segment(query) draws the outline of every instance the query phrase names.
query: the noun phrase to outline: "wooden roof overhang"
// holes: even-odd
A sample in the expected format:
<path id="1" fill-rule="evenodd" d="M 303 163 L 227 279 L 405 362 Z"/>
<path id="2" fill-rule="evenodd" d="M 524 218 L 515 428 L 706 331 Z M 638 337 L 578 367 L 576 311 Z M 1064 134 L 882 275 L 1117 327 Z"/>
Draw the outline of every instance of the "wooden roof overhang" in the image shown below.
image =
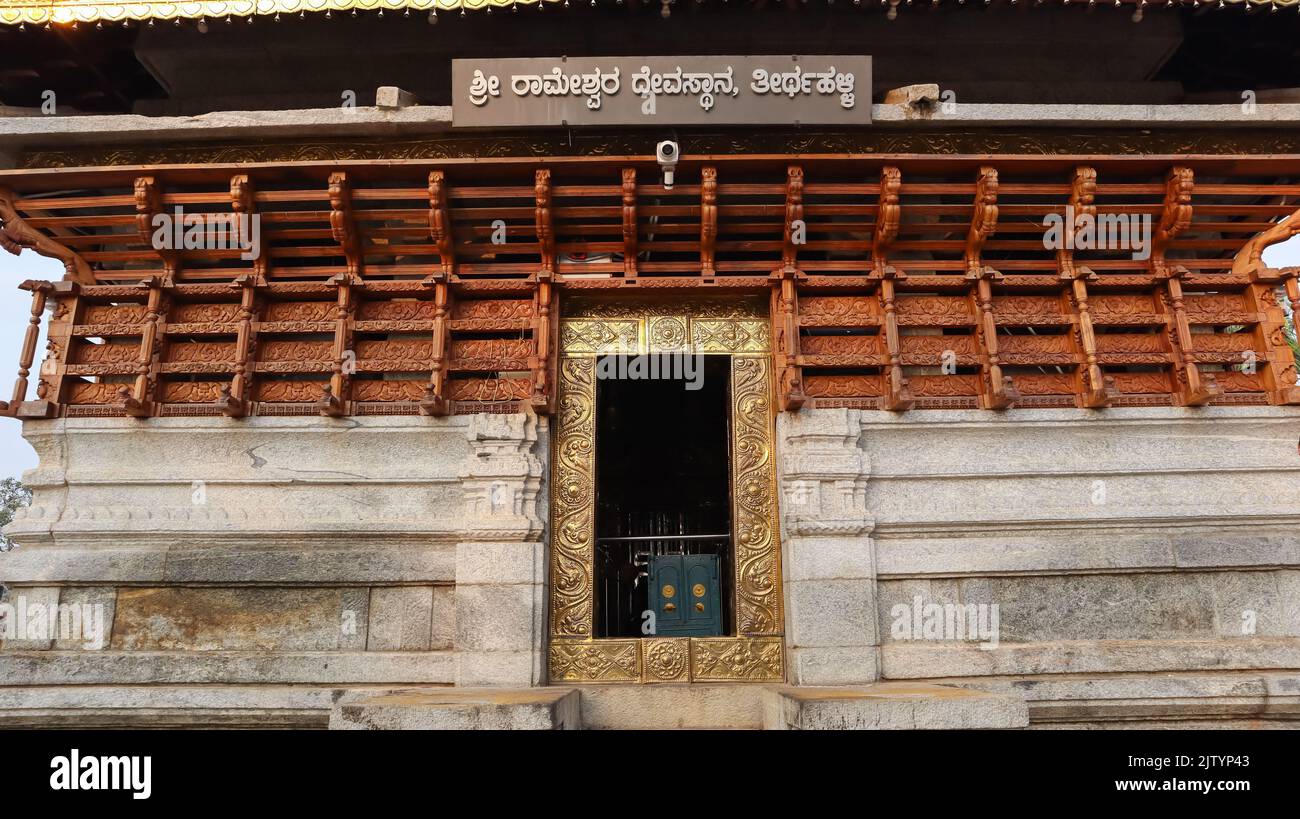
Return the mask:
<path id="1" fill-rule="evenodd" d="M 307 14 L 408 12 L 435 13 L 440 11 L 461 13 L 524 8 L 569 7 L 569 0 L 196 0 L 192 2 L 156 2 L 114 3 L 95 0 L 0 0 L 0 25 L 75 25 L 79 23 L 107 23 L 128 24 L 132 21 L 241 18 Z M 1212 9 L 1279 9 L 1300 6 L 1299 0 L 1192 0 L 1185 4 Z M 892 18 L 904 0 L 890 0 L 886 3 L 863 4 L 867 10 L 883 7 Z M 1113 5 L 1147 7 L 1149 0 L 1121 0 Z M 1150 3 L 1154 6 L 1183 6 L 1181 0 Z M 664 0 L 657 0 L 652 5 L 670 11 L 670 4 Z M 796 10 L 801 3 L 785 0 L 785 4 Z M 1070 0 L 1058 0 L 1058 4 L 1068 5 Z M 1001 0 L 1013 4 L 1015 0 Z"/>
<path id="2" fill-rule="evenodd" d="M 0 243 L 61 259 L 68 274 L 63 282 L 31 282 L 33 318 L 9 412 L 21 415 L 350 414 L 549 410 L 554 406 L 554 370 L 564 295 L 763 293 L 769 299 L 779 404 L 893 409 L 1300 403 L 1280 296 L 1300 306 L 1295 269 L 1270 270 L 1260 258 L 1264 248 L 1300 232 L 1300 155 L 684 155 L 668 191 L 651 156 L 339 161 L 39 169 L 0 172 Z M 232 247 L 160 248 L 154 229 L 179 209 L 186 215 L 257 217 L 263 253 L 250 261 Z M 1149 223 L 1148 252 L 1045 242 L 1045 224 L 1069 214 Z M 41 314 L 52 300 L 54 311 L 37 401 L 24 401 Z"/>

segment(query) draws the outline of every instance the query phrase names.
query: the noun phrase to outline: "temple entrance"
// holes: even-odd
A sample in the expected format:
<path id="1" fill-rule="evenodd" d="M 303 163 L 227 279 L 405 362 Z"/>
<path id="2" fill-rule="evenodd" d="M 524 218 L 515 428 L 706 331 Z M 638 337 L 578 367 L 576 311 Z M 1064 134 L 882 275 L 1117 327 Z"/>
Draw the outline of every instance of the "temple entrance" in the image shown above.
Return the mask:
<path id="1" fill-rule="evenodd" d="M 729 604 L 732 552 L 728 436 L 729 356 L 659 356 L 663 377 L 640 378 L 623 365 L 627 358 L 608 357 L 598 360 L 596 392 L 596 637 L 683 636 L 720 636 L 730 630 Z"/>
<path id="2" fill-rule="evenodd" d="M 561 304 L 553 460 L 549 588 L 549 675 L 552 682 L 645 682 L 780 681 L 784 679 L 783 607 L 775 473 L 771 325 L 766 298 L 729 297 L 670 300 L 627 299 L 586 302 L 578 299 Z M 664 373 L 663 361 L 690 362 L 699 372 Z"/>

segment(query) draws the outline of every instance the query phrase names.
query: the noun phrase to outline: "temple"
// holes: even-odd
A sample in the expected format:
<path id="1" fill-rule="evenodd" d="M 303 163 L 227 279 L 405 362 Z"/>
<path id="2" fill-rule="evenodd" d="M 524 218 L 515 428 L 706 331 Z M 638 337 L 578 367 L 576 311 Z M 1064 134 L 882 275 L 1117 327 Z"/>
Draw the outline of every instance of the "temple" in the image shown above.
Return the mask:
<path id="1" fill-rule="evenodd" d="M 9 620 L 0 649 L 0 725 L 380 727 L 822 727 L 1279 726 L 1300 717 L 1300 389 L 1293 317 L 1300 308 L 1300 267 L 1269 265 L 1277 248 L 1300 233 L 1300 17 L 1297 2 L 824 2 L 421 0 L 270 0 L 110 6 L 71 0 L 0 0 L 0 248 L 57 260 L 64 276 L 11 281 L 31 296 L 31 318 L 4 413 L 18 419 L 41 464 L 23 478 L 35 497 L 6 530 L 19 547 L 0 556 Z M 77 612 L 104 624 L 98 640 L 54 628 Z"/>

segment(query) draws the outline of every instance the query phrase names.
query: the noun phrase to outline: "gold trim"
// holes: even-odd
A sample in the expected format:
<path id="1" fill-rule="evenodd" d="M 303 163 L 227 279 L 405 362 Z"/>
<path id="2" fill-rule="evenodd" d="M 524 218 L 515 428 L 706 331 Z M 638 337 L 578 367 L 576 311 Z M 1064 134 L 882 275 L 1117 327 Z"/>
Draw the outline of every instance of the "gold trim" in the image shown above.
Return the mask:
<path id="1" fill-rule="evenodd" d="M 782 636 L 707 638 L 649 638 L 641 639 L 553 640 L 549 652 L 550 682 L 597 684 L 717 682 L 781 682 L 784 678 L 784 646 Z"/>
<path id="2" fill-rule="evenodd" d="M 518 5 L 535 6 L 542 2 L 554 5 L 564 0 L 197 0 L 193 2 L 144 2 L 115 4 L 80 0 L 0 0 L 0 24 L 16 25 L 22 23 L 68 25 L 80 22 L 108 22 L 211 18 L 241 17 L 340 11 L 401 11 L 408 9 L 419 11 L 453 11 L 463 9 L 474 11 Z"/>
<path id="3" fill-rule="evenodd" d="M 772 682 L 784 679 L 783 611 L 775 464 L 770 327 L 762 300 L 735 298 L 671 301 L 626 299 L 610 302 L 576 300 L 562 304 L 558 395 L 553 466 L 549 669 L 552 682 L 585 683 L 723 681 Z M 711 638 L 594 639 L 595 437 L 596 357 L 608 353 L 681 352 L 731 355 L 731 428 L 733 519 L 735 523 L 735 636 Z"/>
<path id="4" fill-rule="evenodd" d="M 50 22 L 60 25 L 84 22 L 158 19 L 162 20 L 231 17 L 266 16 L 278 14 L 318 13 L 329 11 L 401 11 L 405 9 L 450 11 L 463 9 L 475 11 L 521 5 L 531 7 L 543 2 L 554 5 L 564 0 L 228 0 L 198 0 L 194 2 L 143 2 L 118 4 L 77 0 L 0 0 L 0 24 L 43 23 Z M 1232 6 L 1246 6 L 1257 8 L 1273 5 L 1282 8 L 1295 6 L 1300 0 L 1225 0 Z M 1129 5 L 1138 0 L 1128 0 Z"/>

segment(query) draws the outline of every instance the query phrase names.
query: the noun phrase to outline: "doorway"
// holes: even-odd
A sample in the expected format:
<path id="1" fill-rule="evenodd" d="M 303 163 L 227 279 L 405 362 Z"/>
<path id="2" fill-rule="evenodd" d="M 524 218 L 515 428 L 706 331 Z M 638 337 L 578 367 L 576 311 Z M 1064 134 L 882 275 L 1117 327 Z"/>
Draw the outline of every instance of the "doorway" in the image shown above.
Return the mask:
<path id="1" fill-rule="evenodd" d="M 730 631 L 730 576 L 733 571 L 728 430 L 729 356 L 696 356 L 692 367 L 662 368 L 670 378 L 598 377 L 596 387 L 596 637 L 685 636 L 719 636 Z M 611 357 L 598 361 L 598 372 L 629 374 Z"/>
<path id="2" fill-rule="evenodd" d="M 551 682 L 582 683 L 778 682 L 784 679 L 784 615 L 776 484 L 771 342 L 772 326 L 766 296 L 577 298 L 560 303 L 556 411 L 552 421 L 551 516 L 548 543 L 548 675 Z M 612 358 L 654 357 L 663 354 L 699 360 L 700 390 L 686 390 L 677 378 L 610 375 L 606 362 Z"/>

